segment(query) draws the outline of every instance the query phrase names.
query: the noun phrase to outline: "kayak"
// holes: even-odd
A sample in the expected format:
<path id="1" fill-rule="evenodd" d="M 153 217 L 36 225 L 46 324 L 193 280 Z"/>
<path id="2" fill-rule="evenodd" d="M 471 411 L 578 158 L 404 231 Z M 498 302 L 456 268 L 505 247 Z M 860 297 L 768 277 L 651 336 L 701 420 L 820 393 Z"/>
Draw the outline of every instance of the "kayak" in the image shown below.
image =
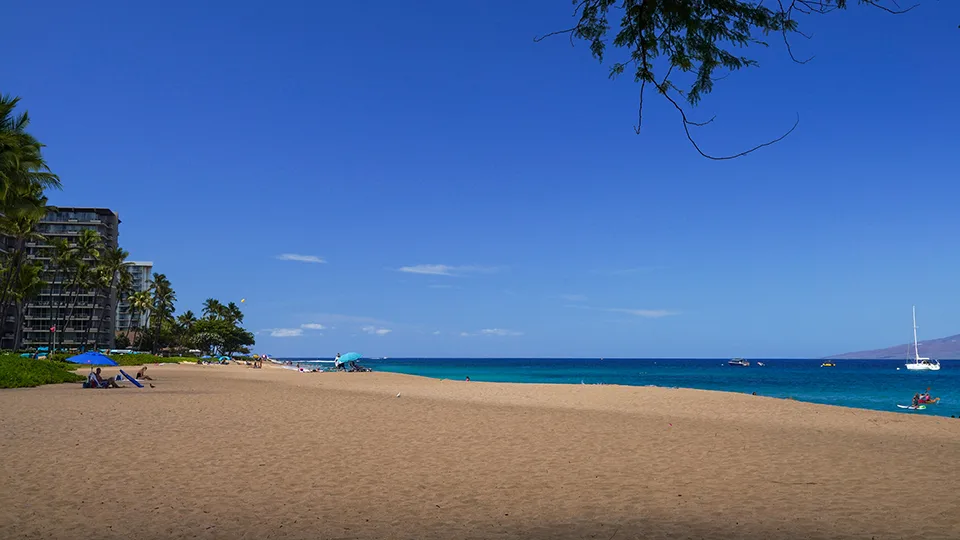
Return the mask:
<path id="1" fill-rule="evenodd" d="M 899 404 L 896 406 L 902 409 L 918 410 L 922 410 L 927 409 L 925 405 L 912 406 L 914 405 L 901 405 Z"/>

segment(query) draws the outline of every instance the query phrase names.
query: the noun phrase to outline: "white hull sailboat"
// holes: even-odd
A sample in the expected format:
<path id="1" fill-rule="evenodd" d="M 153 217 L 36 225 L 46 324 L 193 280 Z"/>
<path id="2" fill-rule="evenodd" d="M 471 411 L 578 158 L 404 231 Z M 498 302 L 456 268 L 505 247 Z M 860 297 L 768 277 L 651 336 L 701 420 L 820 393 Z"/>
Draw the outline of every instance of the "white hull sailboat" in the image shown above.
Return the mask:
<path id="1" fill-rule="evenodd" d="M 905 367 L 910 371 L 940 371 L 940 365 L 937 360 L 932 360 L 929 358 L 920 357 L 918 347 L 915 307 L 914 305 L 913 310 L 914 349 L 915 355 L 913 362 L 906 362 Z"/>

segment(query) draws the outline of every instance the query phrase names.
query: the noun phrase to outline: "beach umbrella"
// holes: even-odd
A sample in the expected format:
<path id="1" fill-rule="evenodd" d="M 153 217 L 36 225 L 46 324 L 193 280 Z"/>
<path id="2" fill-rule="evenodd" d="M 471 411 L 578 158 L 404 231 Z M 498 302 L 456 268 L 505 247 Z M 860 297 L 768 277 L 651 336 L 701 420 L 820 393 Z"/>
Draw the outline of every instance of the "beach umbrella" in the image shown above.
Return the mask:
<path id="1" fill-rule="evenodd" d="M 354 352 L 350 352 L 340 356 L 340 362 L 345 363 L 355 361 L 361 359 L 362 355 L 359 353 Z"/>
<path id="2" fill-rule="evenodd" d="M 101 353 L 94 351 L 91 351 L 68 358 L 66 361 L 71 363 L 87 365 L 96 365 L 117 366 L 118 364 L 107 356 Z"/>

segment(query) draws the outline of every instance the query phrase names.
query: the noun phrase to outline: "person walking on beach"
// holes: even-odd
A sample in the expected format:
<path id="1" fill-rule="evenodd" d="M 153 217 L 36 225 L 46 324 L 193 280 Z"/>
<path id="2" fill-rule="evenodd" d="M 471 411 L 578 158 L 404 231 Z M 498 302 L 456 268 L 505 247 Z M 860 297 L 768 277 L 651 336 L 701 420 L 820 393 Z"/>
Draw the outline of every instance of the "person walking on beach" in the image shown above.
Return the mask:
<path id="1" fill-rule="evenodd" d="M 340 360 L 341 355 L 338 351 L 334 360 L 335 368 L 336 370 L 340 370 L 342 365 L 341 361 Z"/>

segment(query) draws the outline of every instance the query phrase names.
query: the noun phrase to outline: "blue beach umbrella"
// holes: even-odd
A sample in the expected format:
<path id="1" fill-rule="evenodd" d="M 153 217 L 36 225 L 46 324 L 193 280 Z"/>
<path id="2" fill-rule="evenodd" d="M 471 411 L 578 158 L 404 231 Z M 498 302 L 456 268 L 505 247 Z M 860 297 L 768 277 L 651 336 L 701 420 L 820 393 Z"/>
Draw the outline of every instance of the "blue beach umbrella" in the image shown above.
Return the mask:
<path id="1" fill-rule="evenodd" d="M 101 353 L 94 351 L 84 353 L 68 358 L 67 362 L 86 365 L 96 365 L 117 366 L 118 364 L 107 356 Z"/>
<path id="2" fill-rule="evenodd" d="M 354 352 L 350 352 L 340 356 L 340 361 L 343 363 L 359 360 L 363 356 L 359 353 Z"/>

